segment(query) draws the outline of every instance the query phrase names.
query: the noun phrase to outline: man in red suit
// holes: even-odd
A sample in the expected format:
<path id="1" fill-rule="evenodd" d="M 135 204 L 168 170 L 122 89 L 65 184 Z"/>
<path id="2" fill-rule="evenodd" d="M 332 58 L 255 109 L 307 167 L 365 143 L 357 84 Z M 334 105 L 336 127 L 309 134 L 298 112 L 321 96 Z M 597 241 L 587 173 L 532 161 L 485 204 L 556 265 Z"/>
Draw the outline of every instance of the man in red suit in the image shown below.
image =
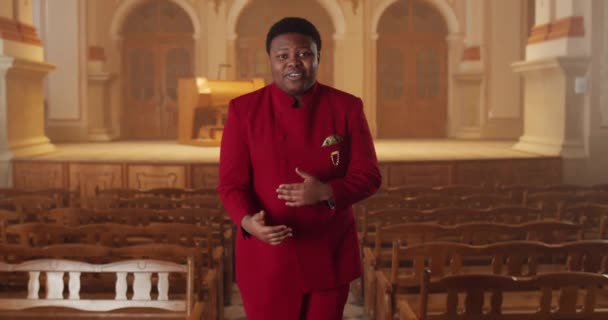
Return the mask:
<path id="1" fill-rule="evenodd" d="M 321 39 L 317 29 L 307 20 L 299 18 L 286 18 L 274 24 L 268 33 L 266 45 L 274 82 L 261 89 L 231 100 L 223 135 L 220 156 L 220 179 L 218 190 L 227 211 L 238 227 L 236 247 L 236 276 L 248 320 L 336 320 L 341 319 L 348 294 L 350 282 L 360 276 L 360 260 L 356 228 L 351 205 L 373 194 L 380 186 L 381 180 L 372 138 L 364 115 L 362 102 L 359 98 L 315 82 L 320 59 Z"/>

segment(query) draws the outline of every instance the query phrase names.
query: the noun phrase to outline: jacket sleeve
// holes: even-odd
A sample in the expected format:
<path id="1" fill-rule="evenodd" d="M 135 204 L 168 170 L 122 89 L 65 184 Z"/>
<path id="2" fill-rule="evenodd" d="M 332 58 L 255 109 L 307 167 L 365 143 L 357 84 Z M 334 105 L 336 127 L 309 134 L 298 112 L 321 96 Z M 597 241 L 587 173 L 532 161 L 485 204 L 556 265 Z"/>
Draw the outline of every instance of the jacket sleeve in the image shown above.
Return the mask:
<path id="1" fill-rule="evenodd" d="M 329 181 L 331 187 L 333 192 L 333 198 L 336 211 L 340 211 L 363 199 L 375 193 L 379 188 L 381 184 L 381 175 L 378 166 L 378 162 L 371 134 L 363 110 L 363 102 L 358 98 L 355 107 L 350 109 L 347 117 L 349 132 L 350 161 L 347 170 L 346 175 L 342 178 Z"/>
<path id="2" fill-rule="evenodd" d="M 218 192 L 224 206 L 231 218 L 241 231 L 244 236 L 248 238 L 249 234 L 245 230 L 241 228 L 241 220 L 247 215 L 252 215 L 257 211 L 255 198 L 253 193 L 252 180 L 252 172 L 249 148 L 243 124 L 236 109 L 233 101 L 231 101 L 228 108 L 228 115 L 223 132 L 220 152 L 219 169 L 219 179 Z"/>

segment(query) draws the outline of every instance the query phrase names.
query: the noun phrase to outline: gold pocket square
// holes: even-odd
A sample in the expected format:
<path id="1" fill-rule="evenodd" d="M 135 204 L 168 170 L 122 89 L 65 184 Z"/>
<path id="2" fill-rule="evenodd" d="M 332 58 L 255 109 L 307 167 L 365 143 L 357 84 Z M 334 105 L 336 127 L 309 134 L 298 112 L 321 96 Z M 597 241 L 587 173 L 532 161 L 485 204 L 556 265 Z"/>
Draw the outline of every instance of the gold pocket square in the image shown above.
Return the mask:
<path id="1" fill-rule="evenodd" d="M 323 140 L 322 147 L 324 147 L 334 145 L 342 142 L 342 137 L 338 135 L 331 135 L 327 137 Z"/>

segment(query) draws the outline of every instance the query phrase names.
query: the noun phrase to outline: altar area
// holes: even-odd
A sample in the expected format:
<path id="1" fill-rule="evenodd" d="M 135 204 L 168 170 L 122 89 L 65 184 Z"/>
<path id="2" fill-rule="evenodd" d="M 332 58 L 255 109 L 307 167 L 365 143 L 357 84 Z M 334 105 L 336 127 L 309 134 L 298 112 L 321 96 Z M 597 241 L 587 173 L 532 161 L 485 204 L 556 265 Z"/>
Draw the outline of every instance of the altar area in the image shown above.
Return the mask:
<path id="1" fill-rule="evenodd" d="M 57 150 L 42 155 L 14 158 L 12 162 L 12 178 L 14 187 L 27 189 L 66 188 L 79 192 L 81 196 L 92 196 L 97 188 L 128 188 L 147 189 L 165 187 L 188 188 L 215 188 L 217 184 L 219 155 L 219 147 L 203 147 L 179 144 L 174 141 L 118 141 L 102 143 L 55 144 Z M 412 185 L 485 184 L 552 184 L 561 183 L 562 166 L 560 157 L 528 153 L 511 149 L 517 141 L 492 141 L 440 139 L 436 140 L 377 140 L 375 143 L 385 186 Z"/>

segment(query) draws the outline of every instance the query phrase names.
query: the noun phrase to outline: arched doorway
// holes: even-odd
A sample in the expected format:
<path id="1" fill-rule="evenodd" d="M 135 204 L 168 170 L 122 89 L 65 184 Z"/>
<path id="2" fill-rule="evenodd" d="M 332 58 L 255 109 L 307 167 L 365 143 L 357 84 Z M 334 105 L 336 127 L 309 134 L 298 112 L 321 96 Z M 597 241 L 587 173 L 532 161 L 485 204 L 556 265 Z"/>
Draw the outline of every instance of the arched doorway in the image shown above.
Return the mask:
<path id="1" fill-rule="evenodd" d="M 333 36 L 335 32 L 331 19 L 323 7 L 314 1 L 301 1 L 295 2 L 279 0 L 259 0 L 251 2 L 243 11 L 238 20 L 236 30 L 238 36 L 237 45 L 237 78 L 242 80 L 257 77 L 264 78 L 266 83 L 273 82 L 265 46 L 267 32 L 271 25 L 283 17 L 292 16 L 302 17 L 312 22 L 320 32 L 322 40 L 321 60 L 318 75 L 319 82 L 333 86 L 333 65 L 334 55 Z"/>
<path id="2" fill-rule="evenodd" d="M 194 27 L 187 13 L 173 2 L 166 0 L 150 0 L 136 7 L 127 18 L 122 29 L 123 43 L 123 81 L 124 85 L 123 130 L 125 138 L 138 139 L 174 139 L 177 135 L 177 84 L 179 78 L 192 77 L 194 73 Z"/>
<path id="3" fill-rule="evenodd" d="M 390 6 L 383 14 L 378 25 L 377 60 L 377 117 L 379 138 L 446 138 L 447 124 L 447 50 L 446 37 L 448 32 L 443 18 L 427 1 L 415 0 L 399 0 Z"/>

